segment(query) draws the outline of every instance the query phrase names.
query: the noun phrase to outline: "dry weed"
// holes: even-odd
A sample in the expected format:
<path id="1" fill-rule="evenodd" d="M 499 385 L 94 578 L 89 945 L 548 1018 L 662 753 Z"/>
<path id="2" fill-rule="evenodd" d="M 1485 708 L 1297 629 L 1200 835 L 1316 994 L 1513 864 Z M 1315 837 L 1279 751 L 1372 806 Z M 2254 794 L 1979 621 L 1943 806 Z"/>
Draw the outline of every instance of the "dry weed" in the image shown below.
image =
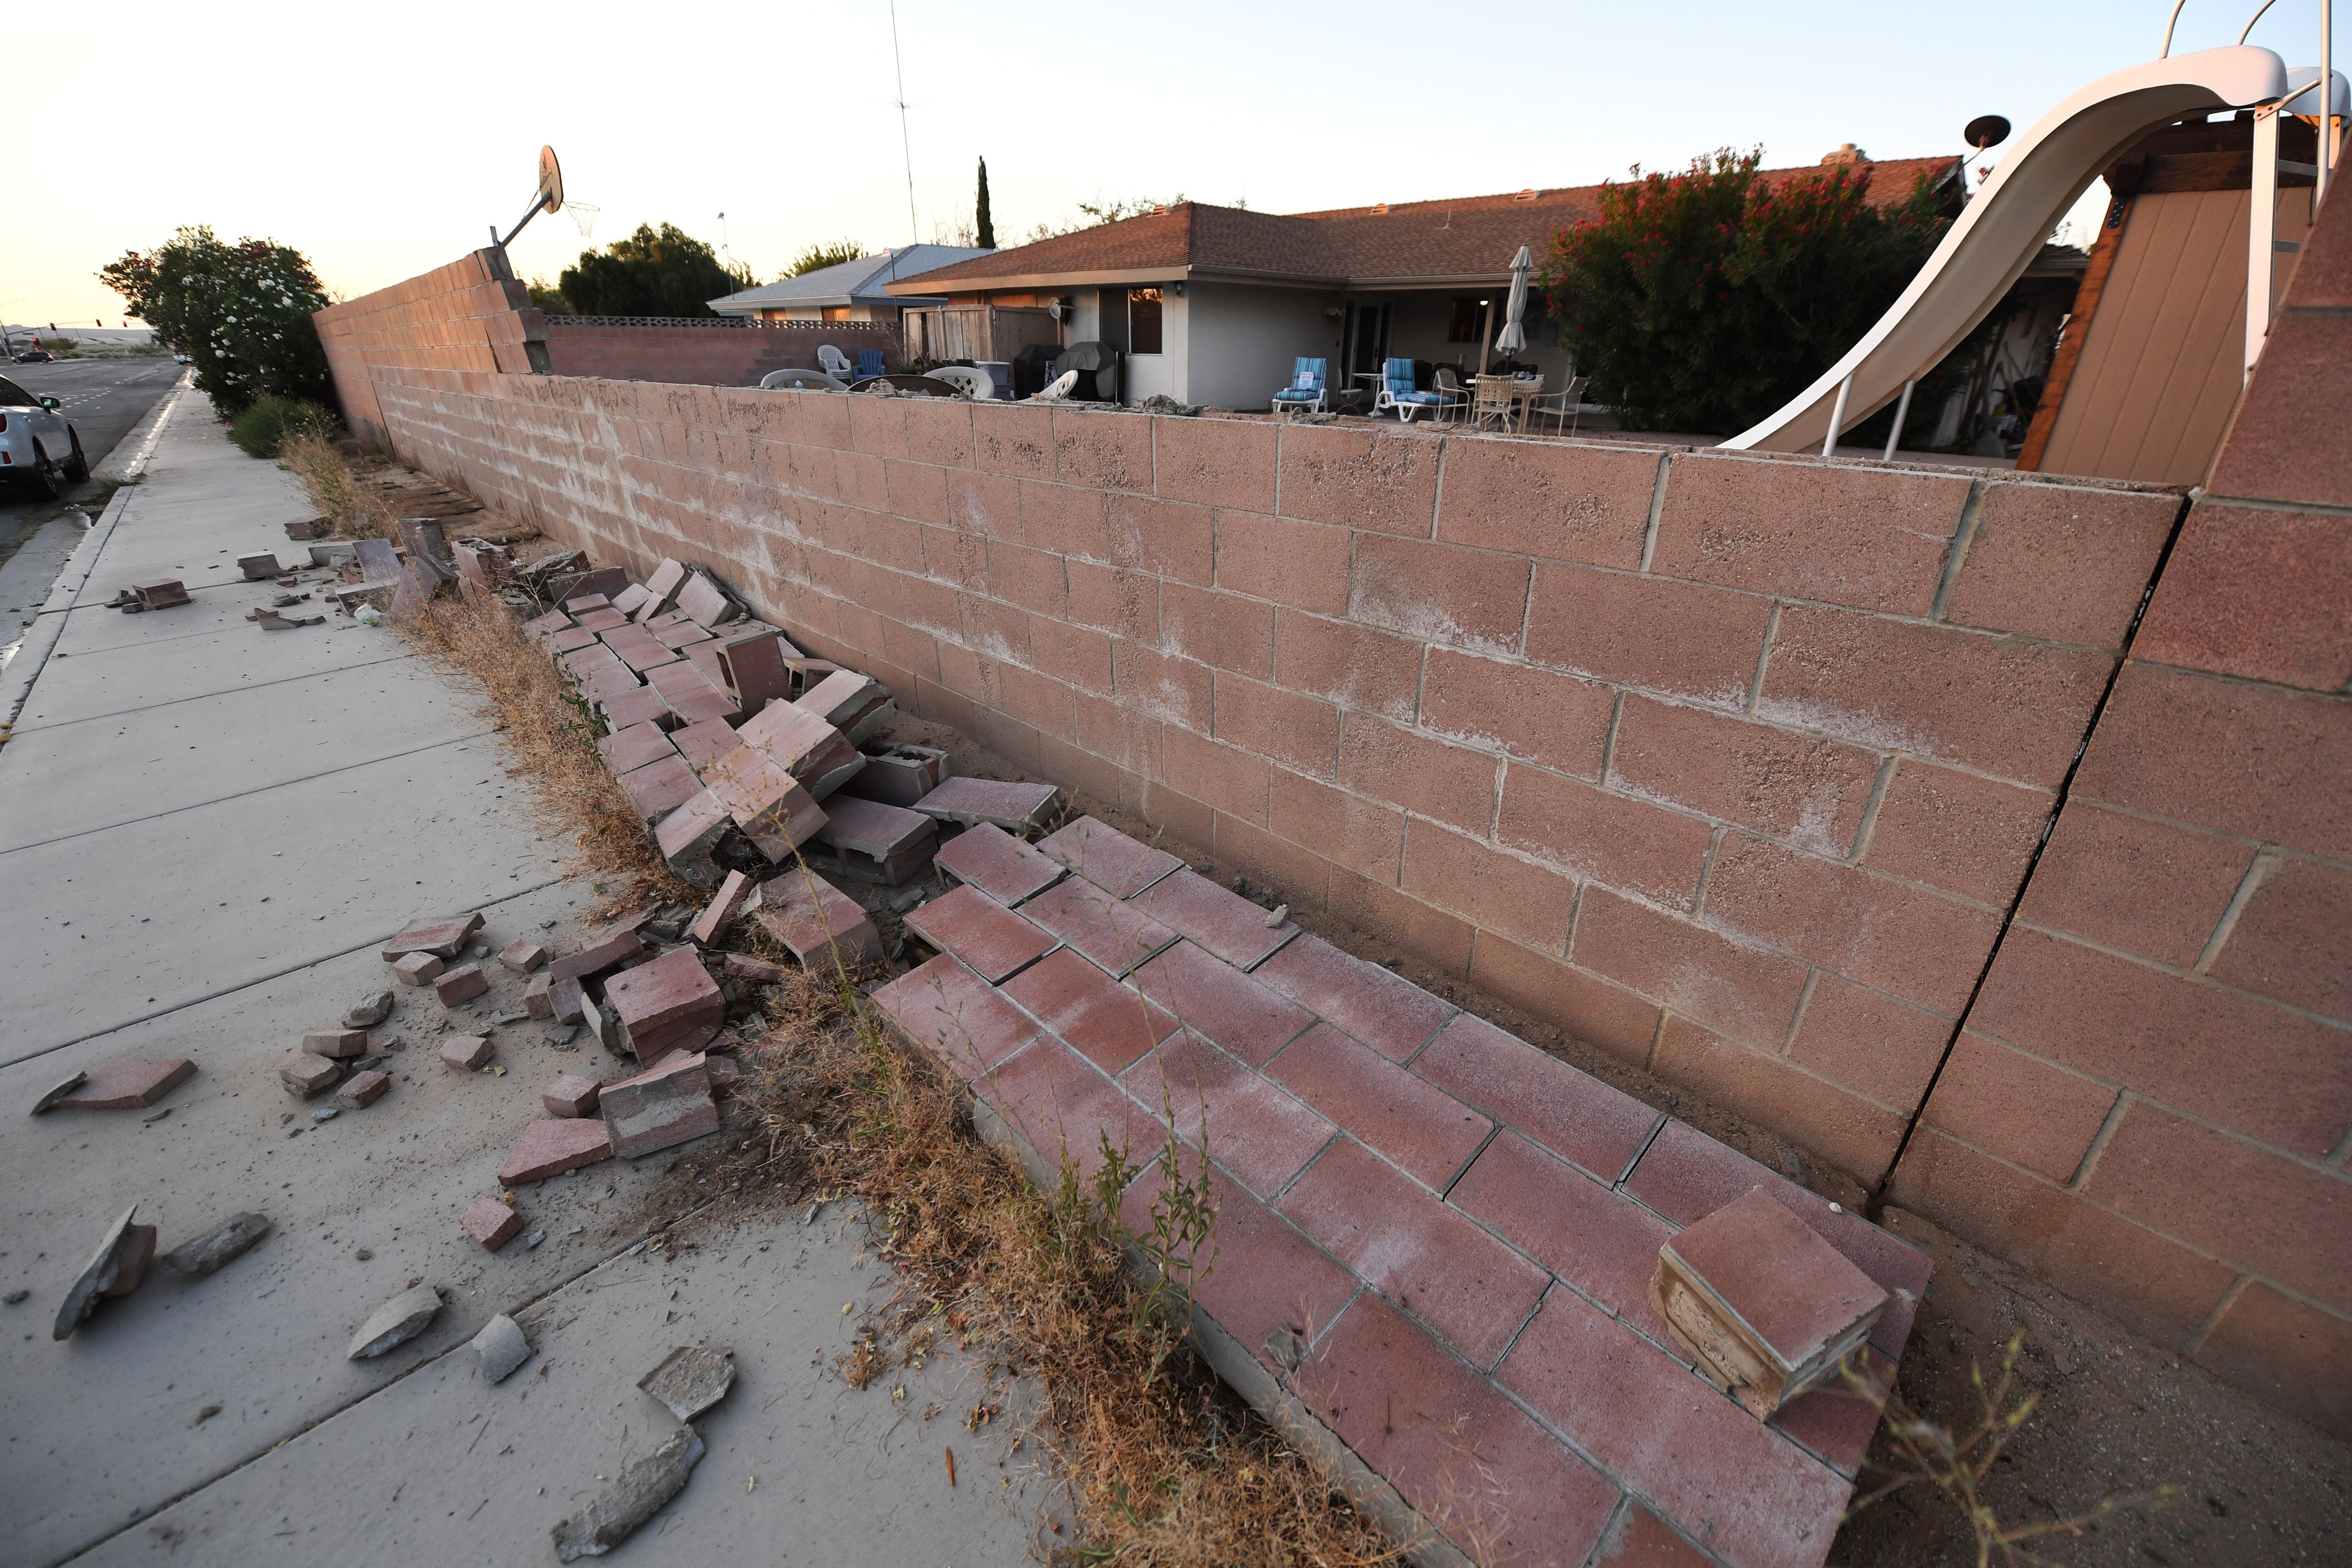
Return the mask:
<path id="1" fill-rule="evenodd" d="M 301 481 L 320 513 L 356 534 L 398 541 L 397 521 L 387 500 L 359 481 L 331 437 L 305 432 L 287 438 L 281 446 L 278 461 Z"/>

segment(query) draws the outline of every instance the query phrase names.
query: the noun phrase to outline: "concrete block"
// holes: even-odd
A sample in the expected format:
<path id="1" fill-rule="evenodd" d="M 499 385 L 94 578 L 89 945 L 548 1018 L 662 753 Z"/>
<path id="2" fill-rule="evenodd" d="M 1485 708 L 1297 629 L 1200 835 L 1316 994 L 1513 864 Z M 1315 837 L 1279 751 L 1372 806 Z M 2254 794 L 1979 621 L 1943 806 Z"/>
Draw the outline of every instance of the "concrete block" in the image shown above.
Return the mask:
<path id="1" fill-rule="evenodd" d="M 530 1017 L 547 1020 L 554 1016 L 551 991 L 554 982 L 551 976 L 542 972 L 533 975 L 526 986 L 524 996 L 525 1009 Z"/>
<path id="2" fill-rule="evenodd" d="M 841 787 L 850 795 L 910 809 L 951 774 L 948 752 L 935 748 L 902 743 L 881 746 L 866 752 L 866 765 Z"/>
<path id="3" fill-rule="evenodd" d="M 281 1083 L 290 1091 L 302 1098 L 311 1098 L 333 1087 L 342 1077 L 341 1069 L 334 1061 L 306 1052 L 298 1052 L 279 1063 L 278 1070 Z"/>
<path id="4" fill-rule="evenodd" d="M 605 997 L 620 1026 L 623 1038 L 642 1062 L 650 1064 L 675 1051 L 697 1051 L 715 1035 L 724 1020 L 726 999 L 693 949 L 682 948 L 618 973 L 605 984 Z"/>
<path id="5" fill-rule="evenodd" d="M 268 580 L 281 575 L 284 572 L 273 552 L 259 552 L 238 557 L 236 563 L 246 580 Z"/>
<path id="6" fill-rule="evenodd" d="M 404 985 L 420 986 L 437 978 L 446 967 L 442 958 L 431 952 L 419 952 L 406 954 L 392 963 L 396 979 Z"/>
<path id="7" fill-rule="evenodd" d="M 494 1046 L 487 1037 L 473 1035 L 457 1035 L 449 1037 L 441 1047 L 439 1054 L 445 1064 L 458 1070 L 474 1071 L 488 1064 L 495 1053 Z"/>
<path id="8" fill-rule="evenodd" d="M 1060 792 L 1052 784 L 955 777 L 948 778 L 915 804 L 913 808 L 940 820 L 967 824 L 989 823 L 1021 837 L 1045 820 Z M 1107 835 L 1115 831 L 1095 823 L 1095 831 Z"/>
<path id="9" fill-rule="evenodd" d="M 817 834 L 826 823 L 827 814 L 799 782 L 761 751 L 740 744 L 725 758 L 703 771 L 703 783 L 762 855 L 778 864 L 791 860 L 793 851 Z"/>
<path id="10" fill-rule="evenodd" d="M 599 1104 L 615 1154 L 635 1158 L 718 1131 L 720 1122 L 704 1056 L 698 1053 L 673 1058 L 637 1076 L 604 1088 Z"/>
<path id="11" fill-rule="evenodd" d="M 358 1029 L 342 1029 L 339 1030 L 313 1032 L 305 1036 L 302 1044 L 303 1050 L 320 1056 L 341 1059 L 356 1058 L 367 1054 L 369 1042 L 366 1031 Z"/>
<path id="12" fill-rule="evenodd" d="M 477 1198 L 460 1218 L 461 1228 L 488 1250 L 494 1252 L 521 1232 L 524 1227 L 523 1217 L 497 1197 L 485 1195 Z"/>
<path id="13" fill-rule="evenodd" d="M 677 600 L 677 606 L 698 624 L 707 628 L 713 628 L 740 617 L 742 610 L 711 577 L 698 568 L 690 569 L 686 582 L 680 587 Z"/>
<path id="14" fill-rule="evenodd" d="M 436 995 L 445 1005 L 456 1005 L 484 994 L 489 989 L 489 982 L 478 963 L 467 963 L 440 975 L 434 982 Z"/>
<path id="15" fill-rule="evenodd" d="M 579 1118 L 594 1114 L 599 1099 L 600 1086 L 595 1079 L 580 1074 L 566 1074 L 560 1077 L 542 1092 L 542 1104 L 551 1115 L 561 1118 Z"/>
<path id="16" fill-rule="evenodd" d="M 153 1105 L 173 1089 L 195 1075 L 195 1064 L 184 1058 L 154 1062 L 125 1058 L 105 1064 L 76 1089 L 54 1102 L 58 1106 L 78 1109 L 135 1109 Z"/>
<path id="17" fill-rule="evenodd" d="M 760 908 L 753 919 L 805 965 L 829 973 L 836 961 L 852 967 L 881 957 L 881 945 L 874 922 L 863 907 L 820 875 L 796 868 L 761 885 Z"/>
<path id="18" fill-rule="evenodd" d="M 724 876 L 711 855 L 730 823 L 727 811 L 717 796 L 707 787 L 663 818 L 656 831 L 656 843 L 667 863 L 678 876 L 698 888 L 715 889 Z"/>
<path id="19" fill-rule="evenodd" d="M 602 1121 L 591 1119 L 546 1119 L 531 1123 L 499 1173 L 503 1184 L 542 1180 L 613 1157 L 609 1131 Z"/>
<path id="20" fill-rule="evenodd" d="M 463 916 L 437 921 L 405 930 L 388 941 L 381 951 L 383 961 L 390 964 L 409 952 L 427 952 L 445 959 L 455 958 L 483 925 L 483 916 L 477 912 Z"/>
<path id="21" fill-rule="evenodd" d="M 614 968 L 647 951 L 645 942 L 634 928 L 604 939 L 587 948 L 554 958 L 545 971 L 551 981 L 587 979 Z"/>
<path id="22" fill-rule="evenodd" d="M 499 959 L 508 968 L 518 973 L 530 973 L 546 964 L 551 957 L 548 949 L 542 944 L 525 939 L 519 939 L 502 950 Z"/>
<path id="23" fill-rule="evenodd" d="M 388 1090 L 391 1081 L 384 1072 L 374 1070 L 357 1072 L 338 1089 L 337 1098 L 339 1103 L 349 1109 L 362 1109 L 372 1104 Z"/>

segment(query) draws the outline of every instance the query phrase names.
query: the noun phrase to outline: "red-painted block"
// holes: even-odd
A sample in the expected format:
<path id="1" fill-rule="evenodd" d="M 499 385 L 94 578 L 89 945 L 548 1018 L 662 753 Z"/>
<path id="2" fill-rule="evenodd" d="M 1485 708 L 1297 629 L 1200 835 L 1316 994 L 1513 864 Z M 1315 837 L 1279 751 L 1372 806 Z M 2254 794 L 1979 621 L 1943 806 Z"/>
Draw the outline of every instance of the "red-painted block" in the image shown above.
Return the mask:
<path id="1" fill-rule="evenodd" d="M 2056 799 L 2051 790 L 2011 784 L 1906 757 L 1899 762 L 1880 805 L 1864 861 L 1874 868 L 1948 889 L 1987 903 L 2006 905 L 2012 900 Z"/>
<path id="2" fill-rule="evenodd" d="M 461 1216 L 461 1229 L 487 1250 L 494 1252 L 521 1233 L 525 1222 L 518 1213 L 495 1196 L 478 1196 Z"/>
<path id="3" fill-rule="evenodd" d="M 1421 691 L 1420 721 L 1423 730 L 1458 742 L 1538 763 L 1555 772 L 1598 779 L 1615 706 L 1615 691 L 1605 684 L 1518 663 L 1433 647 L 1429 655 Z"/>
<path id="4" fill-rule="evenodd" d="M 485 994 L 489 988 L 489 982 L 478 963 L 468 963 L 443 973 L 433 981 L 437 998 L 446 1005 L 454 1006 Z"/>
<path id="5" fill-rule="evenodd" d="M 1720 1392 L 1571 1292 L 1554 1290 L 1496 1373 L 1496 1379 L 1704 1545 L 1739 1568 L 1815 1568 L 1825 1560 L 1852 1487 L 1846 1479 L 1755 1418 Z"/>
<path id="6" fill-rule="evenodd" d="M 1258 967 L 1252 975 L 1276 992 L 1301 1005 L 1393 1060 L 1405 1060 L 1424 1045 L 1458 1010 L 1383 968 L 1352 957 L 1314 935 L 1301 935 Z"/>
<path id="7" fill-rule="evenodd" d="M 698 942 L 707 947 L 716 944 L 733 925 L 743 907 L 756 890 L 756 884 L 743 872 L 730 871 L 697 918 L 688 933 Z"/>
<path id="8" fill-rule="evenodd" d="M 1597 888 L 1588 888 L 1582 898 L 1570 959 L 1580 967 L 1614 981 L 1734 1037 L 1759 1045 L 1777 1046 L 1787 1031 L 1803 986 L 1806 966 L 1787 958 L 1732 943 L 1716 933 L 1633 903 Z"/>
<path id="9" fill-rule="evenodd" d="M 542 1093 L 542 1104 L 551 1115 L 561 1118 L 578 1118 L 592 1115 L 595 1111 L 600 1092 L 600 1084 L 593 1079 L 577 1073 L 559 1076 Z"/>
<path id="10" fill-rule="evenodd" d="M 635 1159 L 719 1131 L 720 1124 L 707 1058 L 701 1052 L 670 1054 L 648 1070 L 601 1088 L 597 1105 L 616 1155 Z"/>
<path id="11" fill-rule="evenodd" d="M 90 1073 L 86 1082 L 56 1103 L 60 1107 L 85 1109 L 137 1109 L 153 1105 L 173 1089 L 195 1075 L 196 1066 L 188 1058 L 169 1058 L 160 1061 L 123 1058 L 108 1062 Z"/>
<path id="12" fill-rule="evenodd" d="M 871 918 L 859 903 L 815 872 L 795 868 L 762 884 L 755 921 L 809 969 L 829 976 L 841 967 L 853 967 L 882 958 L 879 936 Z"/>
<path id="13" fill-rule="evenodd" d="M 2273 866 L 2254 891 L 2209 972 L 2218 980 L 2340 1019 L 2352 1019 L 2352 874 L 2315 860 L 2288 859 Z"/>
<path id="14" fill-rule="evenodd" d="M 1268 1065 L 1267 1072 L 1323 1114 L 1433 1190 L 1443 1193 L 1484 1142 L 1493 1126 L 1489 1119 L 1325 1023 L 1308 1031 Z"/>
<path id="15" fill-rule="evenodd" d="M 1261 1066 L 1315 1021 L 1311 1012 L 1188 942 L 1180 942 L 1135 973 L 1134 984 L 1155 1003 L 1191 1029 L 1252 1065 Z"/>
<path id="16" fill-rule="evenodd" d="M 1429 539 L 1433 530 L 1441 439 L 1418 432 L 1390 433 L 1322 426 L 1292 426 L 1280 435 L 1280 498 L 1284 515 L 1414 538 Z"/>
<path id="17" fill-rule="evenodd" d="M 1647 1298 L 1650 1283 L 1656 1271 L 1659 1247 L 1675 1230 L 1643 1207 L 1559 1161 L 1513 1131 L 1496 1137 L 1446 1196 L 1448 1204 L 1476 1219 L 1675 1355 L 1682 1353 Z"/>
<path id="18" fill-rule="evenodd" d="M 610 768 L 617 774 L 627 773 L 675 752 L 675 748 L 667 732 L 657 725 L 649 722 L 638 724 L 600 738 L 596 743 Z"/>
<path id="19" fill-rule="evenodd" d="M 1539 562 L 1534 572 L 1525 654 L 1533 662 L 1605 680 L 1732 708 L 1744 706 L 1758 668 L 1772 605 L 1768 598 L 1681 582 Z"/>
<path id="20" fill-rule="evenodd" d="M 1851 851 L 1881 764 L 1876 754 L 1841 743 L 1752 721 L 1629 696 L 1619 719 L 1611 770 L 1612 785 L 1632 794 L 1685 805 L 1714 818 L 1787 839 L 1816 853 L 1842 858 Z"/>
<path id="21" fill-rule="evenodd" d="M 1654 489 L 1660 477 L 1662 454 L 1617 445 L 1455 439 L 1448 443 L 1436 531 L 1440 540 L 1487 549 L 1633 571 L 1639 566 Z"/>
<path id="22" fill-rule="evenodd" d="M 1593 1563 L 1611 1568 L 1713 1568 L 1713 1563 L 1646 1507 L 1630 1502 L 1602 1542 Z"/>
<path id="23" fill-rule="evenodd" d="M 337 1094 L 339 1103 L 348 1109 L 362 1109 L 372 1104 L 387 1091 L 391 1084 L 388 1075 L 377 1070 L 365 1070 L 354 1074 L 341 1086 Z"/>
<path id="24" fill-rule="evenodd" d="M 1458 1015 L 1412 1062 L 1412 1071 L 1469 1105 L 1523 1133 L 1608 1184 L 1622 1179 L 1663 1118 L 1660 1112 L 1470 1014 Z"/>
<path id="25" fill-rule="evenodd" d="M 1507 655 L 1520 652 L 1532 564 L 1528 557 L 1405 539 L 1358 536 L 1348 614 L 1355 622 L 1380 626 L 1437 645 Z"/>
<path id="26" fill-rule="evenodd" d="M 1065 868 L 1033 847 L 991 824 L 981 823 L 947 840 L 936 853 L 934 863 L 965 884 L 975 887 L 1003 904 L 1018 903 L 1050 886 L 1065 874 Z"/>
<path id="27" fill-rule="evenodd" d="M 1055 938 L 1027 920 L 969 886 L 961 886 L 908 912 L 906 928 L 936 949 L 952 953 L 988 982 L 997 983 L 1040 957 L 1055 944 Z"/>
<path id="28" fill-rule="evenodd" d="M 1070 1047 L 1047 1036 L 1005 1060 L 973 1085 L 974 1093 L 1028 1144 L 1051 1177 L 1066 1164 L 1075 1167 L 1083 1190 L 1091 1193 L 1105 1161 L 1104 1140 L 1133 1167 L 1149 1165 L 1167 1136 L 1129 1097 Z"/>
<path id="29" fill-rule="evenodd" d="M 1269 922 L 1269 911 L 1187 868 L 1180 868 L 1129 900 L 1134 907 L 1228 963 L 1246 970 L 1294 937 L 1298 928 L 1287 919 Z"/>
<path id="30" fill-rule="evenodd" d="M 647 687 L 635 687 L 621 692 L 599 703 L 609 731 L 616 732 L 638 724 L 650 722 L 666 728 L 671 715 L 668 704 L 657 690 Z"/>
<path id="31" fill-rule="evenodd" d="M 2195 1358 L 2231 1382 L 2339 1436 L 2352 1431 L 2352 1324 L 2256 1280 L 2234 1299 L 2195 1352 Z"/>
<path id="32" fill-rule="evenodd" d="M 1482 1369 L 1490 1367 L 1514 1338 L 1549 1282 L 1549 1276 L 1350 1140 L 1339 1139 L 1296 1180 L 1276 1206 L 1380 1292 L 1408 1310 Z"/>
<path id="33" fill-rule="evenodd" d="M 2231 903 L 2254 852 L 2252 846 L 2179 829 L 2077 801 L 2059 816 L 2018 912 L 2019 918 L 2186 968 L 2195 963 Z"/>
<path id="34" fill-rule="evenodd" d="M 1714 825 L 1703 818 L 1515 763 L 1506 771 L 1496 829 L 1497 840 L 1579 877 L 1633 892 L 1678 909 L 1687 909 L 1696 894 Z"/>
<path id="35" fill-rule="evenodd" d="M 1294 1378 L 1294 1392 L 1360 1458 L 1476 1561 L 1497 1563 L 1581 1563 L 1600 1540 L 1621 1497 L 1620 1489 L 1403 1317 L 1376 1299 L 1358 1298 Z"/>
<path id="36" fill-rule="evenodd" d="M 2029 482 L 1995 482 L 1986 487 L 1962 568 L 1944 607 L 1943 617 L 1953 622 L 2101 647 L 2116 647 L 2146 587 L 2181 503 L 2177 496 Z M 2167 583 L 2179 572 L 2183 558 L 2178 545 L 2167 568 Z M 2153 618 L 2136 637 L 2136 651 L 2145 649 Z"/>
<path id="37" fill-rule="evenodd" d="M 1662 575 L 1699 580 L 1761 593 L 1921 616 L 1932 606 L 1947 554 L 1970 489 L 1970 480 L 1958 475 L 1831 466 L 1810 460 L 1693 453 L 1675 456 L 1668 471 L 1651 568 Z"/>
<path id="38" fill-rule="evenodd" d="M 1123 976 L 1178 939 L 1176 932 L 1081 876 L 1068 878 L 1023 904 L 1021 913 L 1114 976 Z"/>
<path id="39" fill-rule="evenodd" d="M 1143 845 L 1088 816 L 1069 823 L 1039 843 L 1040 851 L 1118 899 L 1130 898 L 1181 864 L 1174 855 Z"/>
<path id="40" fill-rule="evenodd" d="M 1175 1031 L 1179 1021 L 1133 990 L 1118 984 L 1075 952 L 1065 947 L 1005 982 L 1000 991 L 1108 1073 L 1120 1072 Z"/>
<path id="41" fill-rule="evenodd" d="M 702 784 L 683 757 L 672 753 L 619 776 L 618 781 L 646 824 L 656 822 L 702 791 Z"/>
<path id="42" fill-rule="evenodd" d="M 499 1181 L 506 1184 L 542 1180 L 613 1157 L 612 1141 L 604 1122 L 595 1119 L 547 1119 L 531 1123 L 500 1171 Z"/>
<path id="43" fill-rule="evenodd" d="M 1127 1092 L 1163 1122 L 1171 1121 L 1177 1133 L 1261 1197 L 1271 1198 L 1325 1147 L 1333 1134 L 1332 1125 L 1305 1104 L 1189 1030 L 1179 1030 L 1120 1074 Z"/>
<path id="44" fill-rule="evenodd" d="M 951 956 L 941 955 L 908 972 L 871 994 L 875 1006 L 915 1045 L 933 1052 L 970 1081 L 1040 1035 L 1041 1027 Z"/>
<path id="45" fill-rule="evenodd" d="M 1417 640 L 1286 608 L 1276 611 L 1274 678 L 1278 685 L 1338 705 L 1408 724 L 1413 721 L 1422 675 L 1423 646 Z M 1328 606 L 1336 612 L 1345 608 L 1346 557 L 1343 544 L 1337 565 L 1337 602 Z M 1226 569 L 1240 580 L 1239 568 L 1228 561 Z M 1266 591 L 1252 584 L 1247 591 L 1263 594 Z"/>
<path id="46" fill-rule="evenodd" d="M 680 948 L 618 973 L 605 983 L 605 1000 L 617 1015 L 625 1040 L 643 1064 L 651 1064 L 674 1052 L 697 1052 L 714 1037 L 724 1020 L 726 999 L 693 948 Z"/>

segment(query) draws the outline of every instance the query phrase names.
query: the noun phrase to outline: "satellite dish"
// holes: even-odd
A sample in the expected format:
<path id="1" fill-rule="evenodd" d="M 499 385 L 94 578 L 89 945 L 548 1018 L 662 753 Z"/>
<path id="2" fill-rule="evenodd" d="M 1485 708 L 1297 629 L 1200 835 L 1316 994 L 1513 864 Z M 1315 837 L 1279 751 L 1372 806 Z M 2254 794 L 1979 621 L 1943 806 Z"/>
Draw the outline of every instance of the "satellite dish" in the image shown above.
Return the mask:
<path id="1" fill-rule="evenodd" d="M 2005 142 L 2011 133 L 2011 123 L 2007 118 L 1998 115 L 1982 115 L 1969 121 L 1962 133 L 1967 145 L 1979 152 Z M 544 153 L 543 167 L 551 167 L 552 153 Z"/>
<path id="2" fill-rule="evenodd" d="M 551 214 L 559 211 L 563 204 L 563 184 L 559 162 L 551 146 L 543 145 L 539 155 L 539 187 L 543 198 L 543 210 Z M 2007 134 L 2007 121 L 2001 121 L 2002 134 Z"/>

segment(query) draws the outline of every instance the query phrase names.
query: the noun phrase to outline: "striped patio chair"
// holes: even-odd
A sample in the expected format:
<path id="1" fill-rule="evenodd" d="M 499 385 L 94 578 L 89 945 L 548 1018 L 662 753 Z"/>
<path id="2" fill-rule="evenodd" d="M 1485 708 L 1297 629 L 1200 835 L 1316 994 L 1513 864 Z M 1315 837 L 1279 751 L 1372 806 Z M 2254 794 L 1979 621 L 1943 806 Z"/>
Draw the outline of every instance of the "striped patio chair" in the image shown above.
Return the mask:
<path id="1" fill-rule="evenodd" d="M 1273 395 L 1272 408 L 1276 416 L 1304 411 L 1322 412 L 1324 405 L 1328 361 L 1319 357 L 1300 356 L 1296 359 L 1293 384 Z"/>
<path id="2" fill-rule="evenodd" d="M 1425 409 L 1441 408 L 1447 400 L 1438 392 L 1415 390 L 1413 363 L 1410 358 L 1391 358 L 1385 359 L 1381 384 L 1376 395 L 1373 410 L 1374 416 L 1386 410 L 1395 410 L 1401 422 L 1410 423 L 1413 415 Z"/>

